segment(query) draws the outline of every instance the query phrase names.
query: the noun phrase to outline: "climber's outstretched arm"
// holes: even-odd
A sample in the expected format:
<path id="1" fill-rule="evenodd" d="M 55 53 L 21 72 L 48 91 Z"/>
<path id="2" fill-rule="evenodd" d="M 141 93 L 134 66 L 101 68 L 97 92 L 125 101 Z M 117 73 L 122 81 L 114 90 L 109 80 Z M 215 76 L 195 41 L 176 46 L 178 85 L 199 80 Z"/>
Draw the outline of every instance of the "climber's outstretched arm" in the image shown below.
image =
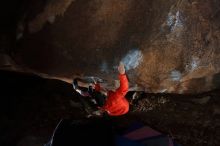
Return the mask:
<path id="1" fill-rule="evenodd" d="M 127 77 L 125 73 L 125 68 L 123 63 L 121 61 L 118 68 L 119 73 L 120 87 L 115 91 L 118 93 L 123 95 L 121 96 L 125 96 L 128 91 L 129 85 Z"/>

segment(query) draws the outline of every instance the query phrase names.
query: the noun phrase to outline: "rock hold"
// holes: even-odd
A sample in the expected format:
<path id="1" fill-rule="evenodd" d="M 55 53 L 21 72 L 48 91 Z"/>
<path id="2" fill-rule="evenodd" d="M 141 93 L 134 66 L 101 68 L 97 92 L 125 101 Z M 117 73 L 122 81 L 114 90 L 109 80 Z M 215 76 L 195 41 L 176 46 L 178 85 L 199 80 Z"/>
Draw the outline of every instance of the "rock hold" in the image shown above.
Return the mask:
<path id="1" fill-rule="evenodd" d="M 195 103 L 201 104 L 201 105 L 205 104 L 209 101 L 211 97 L 210 96 L 206 96 L 198 99 L 193 99 L 191 100 Z"/>

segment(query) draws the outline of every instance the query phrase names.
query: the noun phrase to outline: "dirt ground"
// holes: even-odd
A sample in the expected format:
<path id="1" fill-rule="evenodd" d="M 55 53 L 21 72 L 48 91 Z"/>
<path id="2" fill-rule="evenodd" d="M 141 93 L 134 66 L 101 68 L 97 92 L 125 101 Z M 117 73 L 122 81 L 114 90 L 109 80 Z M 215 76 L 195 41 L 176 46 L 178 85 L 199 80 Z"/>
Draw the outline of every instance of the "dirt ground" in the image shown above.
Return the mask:
<path id="1" fill-rule="evenodd" d="M 220 133 L 220 120 L 219 95 L 220 91 L 214 91 L 212 92 L 206 93 L 199 95 L 183 95 L 145 94 L 143 95 L 143 99 L 140 99 L 133 107 L 131 114 L 135 116 L 139 120 L 169 135 L 183 145 L 200 146 L 204 145 L 209 146 L 214 146 L 219 145 L 220 141 L 219 137 Z"/>
<path id="2" fill-rule="evenodd" d="M 48 141 L 57 123 L 63 118 L 82 119 L 82 120 L 86 118 L 86 112 L 84 111 L 79 99 L 79 95 L 73 92 L 71 85 L 57 80 L 46 80 L 36 76 L 19 74 L 5 71 L 0 71 L 1 93 L 0 112 L 1 116 L 0 125 L 0 146 L 31 146 L 41 146 Z M 131 107 L 130 112 L 126 115 L 121 117 L 113 118 L 119 126 L 125 127 L 131 123 L 137 121 L 144 123 L 168 135 L 184 146 L 217 146 L 220 142 L 220 90 L 210 92 L 197 95 L 185 95 L 163 94 L 157 94 L 143 93 L 139 92 L 135 99 L 131 100 L 133 93 L 128 93 L 127 96 L 131 103 Z"/>

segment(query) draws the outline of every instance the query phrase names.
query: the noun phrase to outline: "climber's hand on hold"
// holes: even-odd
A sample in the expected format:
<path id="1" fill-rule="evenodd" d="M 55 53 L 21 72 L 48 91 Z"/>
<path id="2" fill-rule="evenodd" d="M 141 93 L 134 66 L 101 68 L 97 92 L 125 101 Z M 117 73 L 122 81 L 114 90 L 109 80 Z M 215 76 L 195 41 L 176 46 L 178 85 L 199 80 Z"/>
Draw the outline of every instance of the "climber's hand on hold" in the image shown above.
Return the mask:
<path id="1" fill-rule="evenodd" d="M 118 67 L 118 70 L 120 74 L 125 74 L 125 68 L 123 63 L 121 61 Z"/>

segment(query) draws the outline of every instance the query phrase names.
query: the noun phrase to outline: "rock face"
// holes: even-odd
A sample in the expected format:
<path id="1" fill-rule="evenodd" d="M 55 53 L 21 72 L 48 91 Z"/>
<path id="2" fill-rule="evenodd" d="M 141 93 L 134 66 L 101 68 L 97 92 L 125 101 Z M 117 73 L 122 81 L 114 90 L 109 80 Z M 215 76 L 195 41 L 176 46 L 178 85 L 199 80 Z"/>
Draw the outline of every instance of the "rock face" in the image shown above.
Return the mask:
<path id="1" fill-rule="evenodd" d="M 144 90 L 148 92 L 191 93 L 203 92 L 220 87 L 220 1 L 216 0 L 156 0 L 152 1 L 140 0 L 138 2 L 135 0 L 58 0 L 54 1 L 48 1 L 39 13 L 33 8 L 24 16 L 29 19 L 23 19 L 22 23 L 24 28 L 22 35 L 17 42 L 17 46 L 13 51 L 11 56 L 17 67 L 17 70 L 35 73 L 45 77 L 55 78 L 69 82 L 75 76 L 96 76 L 109 81 L 117 80 L 117 65 L 121 60 L 125 63 L 130 81 L 131 90 Z M 110 81 L 109 86 L 114 86 Z M 27 15 L 31 13 L 32 17 Z"/>

